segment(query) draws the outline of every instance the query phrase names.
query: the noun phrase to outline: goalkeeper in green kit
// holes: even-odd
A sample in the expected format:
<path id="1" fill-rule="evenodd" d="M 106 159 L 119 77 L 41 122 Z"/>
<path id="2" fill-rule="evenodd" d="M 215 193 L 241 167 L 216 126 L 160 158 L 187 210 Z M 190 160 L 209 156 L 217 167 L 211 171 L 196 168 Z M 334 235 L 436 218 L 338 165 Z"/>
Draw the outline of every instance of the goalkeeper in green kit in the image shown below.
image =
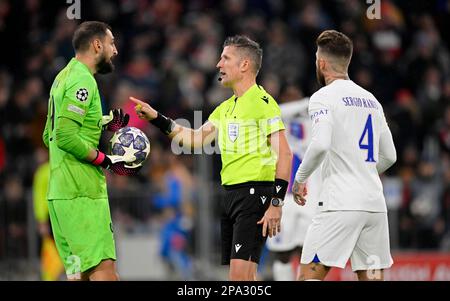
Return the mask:
<path id="1" fill-rule="evenodd" d="M 113 71 L 114 66 L 111 60 L 118 54 L 110 26 L 101 22 L 92 21 L 81 23 L 74 33 L 72 42 L 76 55 L 56 77 L 51 88 L 48 109 L 47 119 L 43 136 L 44 142 L 49 149 L 50 165 L 50 180 L 47 198 L 50 217 L 54 238 L 69 280 L 118 280 L 115 263 L 116 255 L 105 177 L 102 168 L 108 169 L 119 175 L 134 175 L 138 169 L 127 168 L 124 164 L 131 162 L 136 158 L 106 155 L 97 149 L 102 130 L 115 131 L 127 125 L 129 116 L 118 109 L 112 110 L 108 116 L 102 116 L 100 96 L 94 74 L 105 74 Z"/>

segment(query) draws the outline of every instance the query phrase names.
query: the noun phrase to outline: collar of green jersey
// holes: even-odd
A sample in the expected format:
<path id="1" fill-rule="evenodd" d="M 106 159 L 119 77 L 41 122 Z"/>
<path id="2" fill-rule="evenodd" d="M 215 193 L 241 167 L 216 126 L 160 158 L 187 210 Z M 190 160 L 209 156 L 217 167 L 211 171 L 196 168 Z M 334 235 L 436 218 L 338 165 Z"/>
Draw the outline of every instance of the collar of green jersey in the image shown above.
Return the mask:
<path id="1" fill-rule="evenodd" d="M 70 62 L 70 64 L 74 64 L 78 65 L 82 68 L 86 70 L 87 72 L 91 73 L 91 72 L 87 65 L 86 65 L 80 61 L 78 60 L 74 57 L 73 57 Z"/>
<path id="2" fill-rule="evenodd" d="M 257 95 L 262 92 L 264 92 L 264 89 L 256 83 L 253 85 L 247 90 L 244 93 L 241 97 L 234 96 L 232 99 L 236 99 L 236 98 L 240 100 L 247 98 L 253 98 Z"/>

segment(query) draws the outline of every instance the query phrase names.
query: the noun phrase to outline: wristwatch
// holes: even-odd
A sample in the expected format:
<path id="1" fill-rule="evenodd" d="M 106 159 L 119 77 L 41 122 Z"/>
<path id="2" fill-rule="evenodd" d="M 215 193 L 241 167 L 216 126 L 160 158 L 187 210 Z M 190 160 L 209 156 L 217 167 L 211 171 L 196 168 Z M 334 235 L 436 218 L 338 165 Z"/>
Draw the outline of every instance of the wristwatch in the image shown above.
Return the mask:
<path id="1" fill-rule="evenodd" d="M 284 201 L 282 199 L 273 197 L 271 200 L 271 202 L 272 206 L 277 207 L 282 207 L 284 205 Z"/>

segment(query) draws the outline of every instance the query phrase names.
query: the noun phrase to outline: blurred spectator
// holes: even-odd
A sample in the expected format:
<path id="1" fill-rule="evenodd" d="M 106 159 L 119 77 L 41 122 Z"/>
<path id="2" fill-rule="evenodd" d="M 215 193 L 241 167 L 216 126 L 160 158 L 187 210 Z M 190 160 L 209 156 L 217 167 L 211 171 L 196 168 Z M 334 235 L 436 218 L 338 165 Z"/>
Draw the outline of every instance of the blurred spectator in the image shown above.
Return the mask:
<path id="1" fill-rule="evenodd" d="M 64 267 L 57 250 L 52 234 L 49 216 L 47 200 L 47 195 L 50 172 L 50 166 L 48 160 L 48 155 L 46 149 L 40 149 L 36 152 L 37 156 L 38 168 L 34 174 L 33 183 L 33 198 L 34 216 L 37 223 L 37 228 L 40 239 L 39 248 L 41 265 L 40 263 L 41 280 L 52 281 L 59 280 L 64 274 Z"/>
<path id="2" fill-rule="evenodd" d="M 440 220 L 437 226 L 439 231 L 444 231 L 443 239 L 441 243 L 441 250 L 449 252 L 450 250 L 450 169 L 448 165 L 444 174 L 444 191 L 442 195 L 441 204 L 441 209 Z"/>
<path id="3" fill-rule="evenodd" d="M 447 160 L 450 160 L 450 156 L 449 158 L 450 152 L 450 102 L 444 110 L 443 116 L 442 120 L 438 121 L 438 139 L 443 155 L 447 157 Z"/>
<path id="4" fill-rule="evenodd" d="M 27 218 L 27 205 L 25 197 L 25 192 L 21 178 L 18 175 L 10 174 L 1 189 L 3 192 L 3 198 L 0 202 L 0 215 L 2 223 L 4 227 L 1 231 L 2 232 L 0 241 L 4 244 L 0 248 L 0 258 L 19 259 L 27 256 L 27 238 L 26 234 Z"/>
<path id="5" fill-rule="evenodd" d="M 184 77 L 179 81 L 179 89 L 181 93 L 182 97 L 182 106 L 186 108 L 186 111 L 199 110 L 204 107 L 205 102 L 203 94 L 206 89 L 206 80 L 204 74 L 201 72 L 196 70 L 192 70 Z"/>
<path id="6" fill-rule="evenodd" d="M 123 77 L 124 75 L 124 79 L 129 81 L 136 86 L 142 87 L 140 89 L 145 89 L 144 92 L 147 98 L 154 99 L 152 98 L 157 98 L 158 84 L 158 77 L 151 59 L 146 55 L 142 53 L 137 53 L 132 57 L 130 61 L 125 67 Z"/>
<path id="7" fill-rule="evenodd" d="M 399 248 L 409 248 L 413 247 L 413 241 L 415 234 L 415 220 L 414 220 L 410 209 L 410 205 L 412 200 L 412 187 L 415 175 L 414 167 L 409 166 L 404 166 L 399 172 L 402 183 L 402 187 L 401 200 L 399 212 Z"/>
<path id="8" fill-rule="evenodd" d="M 51 231 L 50 227 L 49 218 L 47 199 L 48 184 L 49 180 L 50 171 L 48 161 L 48 155 L 46 149 L 39 149 L 36 153 L 38 157 L 38 166 L 34 174 L 33 181 L 33 202 L 34 214 L 37 224 L 37 229 L 40 236 L 43 237 L 49 235 Z"/>
<path id="9" fill-rule="evenodd" d="M 299 43 L 297 43 L 295 38 L 293 39 L 293 35 L 289 33 L 288 29 L 285 23 L 279 20 L 271 23 L 270 26 L 268 36 L 268 41 L 264 49 L 264 63 L 263 67 L 265 72 L 276 74 L 280 78 L 283 83 L 289 84 L 293 84 L 298 82 L 306 76 L 305 59 L 304 51 Z"/>
<path id="10" fill-rule="evenodd" d="M 262 86 L 265 87 L 265 90 L 276 99 L 279 100 L 279 96 L 281 92 L 281 83 L 279 78 L 277 75 L 270 73 L 265 73 L 265 76 L 262 78 L 261 83 Z"/>
<path id="11" fill-rule="evenodd" d="M 193 209 L 191 204 L 193 195 L 193 180 L 189 173 L 174 155 L 167 155 L 169 161 L 165 169 L 163 178 L 159 178 L 160 191 L 155 194 L 153 198 L 153 202 L 156 208 L 161 211 L 161 217 L 163 224 L 160 234 L 161 240 L 161 245 L 160 254 L 171 270 L 175 271 L 180 279 L 189 280 L 193 280 L 193 268 L 189 245 L 191 233 L 193 229 Z"/>
<path id="12" fill-rule="evenodd" d="M 5 167 L 6 161 L 6 151 L 4 142 L 1 136 L 0 137 L 0 173 L 2 173 Z"/>
<path id="13" fill-rule="evenodd" d="M 388 115 L 389 124 L 392 130 L 398 156 L 402 160 L 406 148 L 411 147 L 420 150 L 422 146 L 423 131 L 422 128 L 422 117 L 420 109 L 412 93 L 406 89 L 400 89 L 397 93 L 394 104 L 391 106 L 390 113 L 390 119 Z"/>
<path id="14" fill-rule="evenodd" d="M 292 84 L 286 86 L 279 97 L 279 103 L 292 101 L 299 100 L 300 100 L 305 97 L 304 96 L 302 90 L 297 86 Z"/>
<path id="15" fill-rule="evenodd" d="M 439 242 L 443 232 L 443 228 L 440 224 L 439 218 L 440 214 L 440 204 L 442 196 L 442 183 L 435 179 L 442 178 L 435 163 L 427 161 L 423 161 L 419 163 L 418 172 L 418 176 L 413 183 L 410 210 L 412 215 L 415 220 L 416 228 L 415 234 L 416 234 L 415 248 L 428 249 L 435 249 L 439 246 Z"/>
<path id="16" fill-rule="evenodd" d="M 436 30 L 434 22 L 431 16 L 424 14 L 416 25 L 419 26 L 419 30 L 412 33 L 413 47 L 407 48 L 406 57 L 407 60 L 405 65 L 407 72 L 407 80 L 410 87 L 417 87 L 420 83 L 423 74 L 425 74 L 427 68 L 432 65 L 437 66 L 447 75 L 449 74 L 450 59 L 448 50 L 440 39 L 439 32 Z"/>

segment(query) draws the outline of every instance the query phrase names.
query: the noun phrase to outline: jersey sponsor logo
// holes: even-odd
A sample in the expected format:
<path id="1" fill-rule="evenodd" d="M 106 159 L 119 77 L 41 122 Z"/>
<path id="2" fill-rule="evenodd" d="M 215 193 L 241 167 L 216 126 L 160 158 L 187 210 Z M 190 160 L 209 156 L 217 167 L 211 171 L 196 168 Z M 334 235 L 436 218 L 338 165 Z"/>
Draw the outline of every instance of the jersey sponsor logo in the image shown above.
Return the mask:
<path id="1" fill-rule="evenodd" d="M 76 99 L 82 102 L 86 101 L 88 98 L 89 93 L 87 89 L 85 88 L 81 88 L 76 91 Z"/>
<path id="2" fill-rule="evenodd" d="M 237 123 L 229 123 L 228 126 L 228 135 L 229 139 L 233 142 L 235 142 L 239 135 L 239 124 Z"/>
<path id="3" fill-rule="evenodd" d="M 262 204 L 264 204 L 267 199 L 267 198 L 268 197 L 264 196 L 259 197 L 261 198 Z"/>
<path id="4" fill-rule="evenodd" d="M 320 110 L 315 112 L 311 115 L 310 116 L 311 120 L 313 120 L 313 119 L 318 117 L 322 115 L 327 115 L 328 113 L 328 109 L 320 109 Z"/>
<path id="5" fill-rule="evenodd" d="M 85 110 L 74 105 L 70 104 L 69 104 L 67 108 L 67 110 L 73 112 L 82 116 L 85 114 Z"/>
<path id="6" fill-rule="evenodd" d="M 277 116 L 268 120 L 268 125 L 271 125 L 279 121 L 281 121 L 281 117 L 279 116 Z"/>
<path id="7" fill-rule="evenodd" d="M 235 249 L 236 253 L 239 251 L 242 246 L 241 244 L 235 244 Z"/>
<path id="8" fill-rule="evenodd" d="M 268 104 L 269 100 L 270 99 L 266 96 L 264 96 L 260 98 L 262 99 L 262 100 Z"/>

